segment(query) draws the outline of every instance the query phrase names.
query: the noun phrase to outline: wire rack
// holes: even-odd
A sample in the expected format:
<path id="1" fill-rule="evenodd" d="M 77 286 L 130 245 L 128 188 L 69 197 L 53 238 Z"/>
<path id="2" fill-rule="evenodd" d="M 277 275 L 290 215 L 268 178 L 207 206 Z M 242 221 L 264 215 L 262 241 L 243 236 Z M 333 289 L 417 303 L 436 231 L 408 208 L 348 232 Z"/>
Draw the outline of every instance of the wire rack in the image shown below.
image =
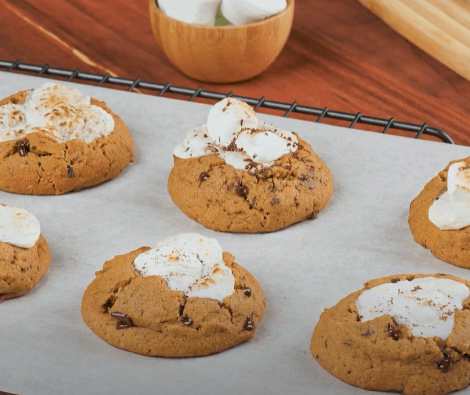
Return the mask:
<path id="1" fill-rule="evenodd" d="M 143 81 L 139 78 L 131 79 L 111 76 L 107 74 L 98 74 L 83 72 L 78 69 L 72 70 L 51 67 L 47 64 L 43 65 L 24 64 L 18 59 L 14 61 L 0 60 L 0 68 L 7 72 L 18 72 L 40 76 L 50 76 L 62 78 L 67 81 L 81 82 L 91 82 L 98 86 L 105 84 L 109 87 L 124 87 L 128 91 L 135 91 L 142 89 L 157 92 L 157 96 L 162 96 L 166 94 L 173 94 L 180 98 L 185 98 L 191 102 L 199 98 L 217 101 L 227 97 L 232 97 L 243 100 L 253 106 L 256 111 L 267 109 L 283 111 L 283 117 L 288 117 L 295 113 L 309 116 L 313 122 L 323 122 L 328 119 L 344 121 L 349 123 L 346 127 L 353 128 L 357 125 L 367 125 L 381 127 L 381 133 L 388 133 L 392 130 L 404 131 L 407 136 L 417 139 L 425 135 L 433 136 L 446 143 L 455 144 L 450 136 L 440 129 L 429 126 L 425 123 L 419 124 L 398 121 L 393 118 L 381 118 L 364 115 L 360 112 L 356 113 L 350 113 L 331 110 L 327 107 L 321 108 L 301 105 L 296 102 L 291 103 L 267 100 L 264 96 L 260 98 L 256 98 L 236 95 L 232 92 L 224 93 L 212 91 L 175 86 L 169 83 L 163 84 Z"/>

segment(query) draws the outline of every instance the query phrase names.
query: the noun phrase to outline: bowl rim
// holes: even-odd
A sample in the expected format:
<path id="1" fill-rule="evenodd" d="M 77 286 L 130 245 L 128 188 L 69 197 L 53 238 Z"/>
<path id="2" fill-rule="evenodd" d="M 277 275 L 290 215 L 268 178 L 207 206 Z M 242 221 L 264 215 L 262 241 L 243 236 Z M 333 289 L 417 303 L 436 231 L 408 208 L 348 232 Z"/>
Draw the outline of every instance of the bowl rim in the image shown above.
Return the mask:
<path id="1" fill-rule="evenodd" d="M 157 4 L 157 0 L 149 0 L 150 11 L 156 13 L 161 18 L 166 18 L 181 24 L 190 26 L 194 28 L 201 29 L 242 29 L 246 27 L 254 27 L 282 17 L 293 9 L 295 0 L 287 0 L 287 5 L 285 9 L 278 13 L 270 17 L 258 21 L 240 25 L 232 25 L 218 26 L 195 24 L 182 21 L 171 17 L 161 11 Z"/>

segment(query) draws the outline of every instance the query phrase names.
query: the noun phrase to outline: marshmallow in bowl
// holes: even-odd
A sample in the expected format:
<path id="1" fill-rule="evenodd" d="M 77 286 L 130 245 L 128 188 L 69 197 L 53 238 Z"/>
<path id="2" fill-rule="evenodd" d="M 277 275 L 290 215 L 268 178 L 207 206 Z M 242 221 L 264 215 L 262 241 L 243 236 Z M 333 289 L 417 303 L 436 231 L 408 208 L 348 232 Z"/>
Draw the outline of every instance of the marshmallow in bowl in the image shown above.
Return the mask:
<path id="1" fill-rule="evenodd" d="M 175 147 L 174 156 L 184 159 L 194 158 L 206 155 L 215 154 L 224 159 L 226 163 L 237 169 L 243 170 L 254 171 L 273 165 L 275 161 L 285 154 L 296 152 L 298 145 L 297 137 L 291 132 L 279 129 L 258 119 L 254 110 L 246 103 L 237 99 L 225 98 L 210 109 L 207 124 L 190 131 L 184 140 Z"/>
<path id="2" fill-rule="evenodd" d="M 272 16 L 284 10 L 287 6 L 287 0 L 222 0 L 221 11 L 225 18 L 231 23 L 235 25 L 242 25 L 258 21 Z"/>
<path id="3" fill-rule="evenodd" d="M 29 133 L 37 132 L 46 135 L 51 139 L 60 143 L 66 142 L 75 139 L 79 139 L 89 143 L 98 138 L 109 135 L 114 130 L 114 121 L 111 115 L 101 108 L 91 104 L 91 98 L 83 94 L 77 89 L 58 84 L 48 82 L 37 88 L 27 93 L 24 104 L 7 104 L 0 107 L 0 142 L 18 139 L 23 137 Z"/>
<path id="4" fill-rule="evenodd" d="M 25 209 L 4 205 L 0 205 L 0 242 L 6 243 L 23 248 L 29 248 L 33 247 L 39 238 L 40 234 L 40 224 L 36 217 Z"/>
<path id="5" fill-rule="evenodd" d="M 451 334 L 454 324 L 455 309 L 462 309 L 464 300 L 470 295 L 470 289 L 462 283 L 450 279 L 430 277 L 416 278 L 410 281 L 401 281 L 394 283 L 385 283 L 367 290 L 360 294 L 355 304 L 362 322 L 371 320 L 386 314 L 392 316 L 398 324 L 406 325 L 414 336 L 425 337 L 439 337 L 444 340 Z"/>
<path id="6" fill-rule="evenodd" d="M 470 166 L 463 161 L 452 164 L 449 168 L 447 176 L 447 190 L 430 206 L 428 214 L 431 222 L 441 230 L 452 230 L 461 229 L 470 226 Z"/>
<path id="7" fill-rule="evenodd" d="M 169 288 L 173 290 L 182 291 L 188 297 L 196 297 L 214 299 L 222 303 L 224 298 L 231 295 L 234 291 L 234 277 L 230 268 L 225 265 L 222 256 L 222 250 L 218 242 L 214 239 L 191 233 L 187 233 L 165 238 L 157 243 L 156 247 L 137 256 L 134 261 L 134 267 L 143 277 L 150 276 L 161 276 L 166 282 Z"/>
<path id="8" fill-rule="evenodd" d="M 158 0 L 158 5 L 161 11 L 167 15 L 175 19 L 188 23 L 203 25 L 215 25 L 216 19 L 216 14 L 222 0 Z"/>

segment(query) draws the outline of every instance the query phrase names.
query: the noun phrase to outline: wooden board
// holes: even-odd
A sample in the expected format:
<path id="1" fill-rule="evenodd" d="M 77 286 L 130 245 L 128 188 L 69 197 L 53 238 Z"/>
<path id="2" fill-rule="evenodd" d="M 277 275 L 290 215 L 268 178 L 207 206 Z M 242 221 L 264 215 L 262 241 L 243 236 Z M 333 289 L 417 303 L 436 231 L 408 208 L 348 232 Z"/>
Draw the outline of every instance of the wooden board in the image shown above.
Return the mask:
<path id="1" fill-rule="evenodd" d="M 470 80 L 470 0 L 358 0 L 365 6 L 410 41 L 431 55 L 465 78 Z"/>

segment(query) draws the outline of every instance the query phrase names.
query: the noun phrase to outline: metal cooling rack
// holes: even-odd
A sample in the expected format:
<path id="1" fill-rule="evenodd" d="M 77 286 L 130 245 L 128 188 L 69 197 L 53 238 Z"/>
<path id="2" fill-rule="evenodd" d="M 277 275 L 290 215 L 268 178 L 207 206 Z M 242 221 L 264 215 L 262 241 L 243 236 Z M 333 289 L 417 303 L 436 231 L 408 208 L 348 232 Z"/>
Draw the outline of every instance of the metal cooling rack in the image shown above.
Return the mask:
<path id="1" fill-rule="evenodd" d="M 187 97 L 190 102 L 198 98 L 208 99 L 218 101 L 227 97 L 232 97 L 240 99 L 254 106 L 255 110 L 264 109 L 279 110 L 284 112 L 283 116 L 288 117 L 293 113 L 311 116 L 314 122 L 321 122 L 329 118 L 349 122 L 348 128 L 354 128 L 357 124 L 377 126 L 382 128 L 382 133 L 389 133 L 392 129 L 403 131 L 416 139 L 420 138 L 423 134 L 436 137 L 446 143 L 454 144 L 453 140 L 443 130 L 432 127 L 428 127 L 426 123 L 419 124 L 397 121 L 393 118 L 379 118 L 364 115 L 360 112 L 356 113 L 350 113 L 331 110 L 327 107 L 321 108 L 300 105 L 295 102 L 290 103 L 266 100 L 264 96 L 260 98 L 255 98 L 235 95 L 233 92 L 225 93 L 204 90 L 200 88 L 196 89 L 174 86 L 169 83 L 164 84 L 142 81 L 138 78 L 132 79 L 111 76 L 107 74 L 97 74 L 82 72 L 78 69 L 70 70 L 51 67 L 47 64 L 41 66 L 22 63 L 18 60 L 12 61 L 6 61 L 0 60 L 0 68 L 4 68 L 4 71 L 11 72 L 19 71 L 39 76 L 46 76 L 63 77 L 66 81 L 79 80 L 95 82 L 97 87 L 105 83 L 111 87 L 127 87 L 127 91 L 135 90 L 140 88 L 158 92 L 157 96 L 162 96 L 169 93 Z"/>

